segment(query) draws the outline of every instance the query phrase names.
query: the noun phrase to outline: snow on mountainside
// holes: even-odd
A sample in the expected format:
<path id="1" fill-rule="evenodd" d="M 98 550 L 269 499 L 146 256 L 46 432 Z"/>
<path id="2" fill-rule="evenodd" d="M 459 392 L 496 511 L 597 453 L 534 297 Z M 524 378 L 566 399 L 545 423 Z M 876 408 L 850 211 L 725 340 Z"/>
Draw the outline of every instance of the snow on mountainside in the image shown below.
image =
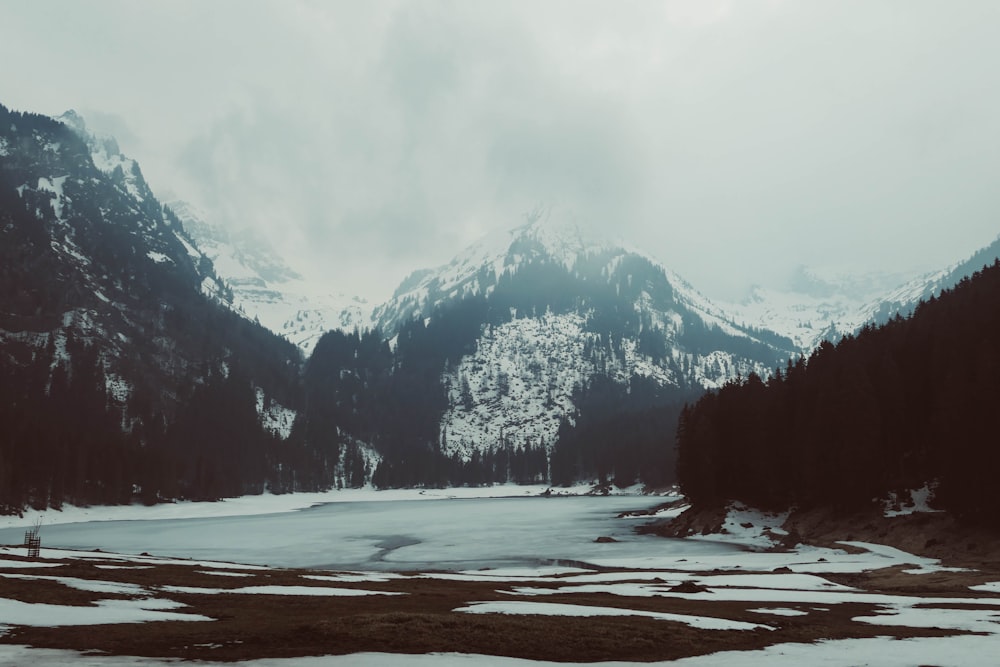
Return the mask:
<path id="1" fill-rule="evenodd" d="M 442 374 L 449 405 L 441 421 L 441 452 L 468 460 L 473 454 L 505 446 L 552 448 L 562 420 L 575 421 L 581 392 L 598 376 L 627 388 L 636 377 L 678 391 L 717 387 L 736 376 L 755 372 L 765 376 L 794 349 L 790 341 L 743 327 L 672 272 L 639 253 L 602 240 L 588 238 L 576 224 L 547 214 L 533 214 L 522 227 L 487 237 L 441 268 L 415 273 L 399 287 L 391 300 L 376 309 L 374 319 L 390 338 L 407 320 L 433 318 L 462 299 L 483 299 L 499 311 L 499 321 L 483 322 L 472 352 L 464 354 Z"/>
<path id="2" fill-rule="evenodd" d="M 738 304 L 728 304 L 725 309 L 747 325 L 776 332 L 792 340 L 805 354 L 812 350 L 824 339 L 836 339 L 845 334 L 854 332 L 868 320 L 859 318 L 866 305 L 878 299 L 900 284 L 913 278 L 907 274 L 874 272 L 860 275 L 821 276 L 806 267 L 799 267 L 784 290 L 754 286 L 748 298 Z"/>
<path id="3" fill-rule="evenodd" d="M 149 249 L 144 254 L 153 262 L 175 268 L 184 263 L 182 258 L 185 253 L 200 282 L 201 293 L 209 297 L 227 304 L 230 300 L 225 282 L 217 273 L 212 263 L 213 258 L 192 243 L 192 237 L 176 217 L 159 203 L 142 174 L 139 164 L 122 153 L 115 138 L 89 132 L 83 118 L 72 109 L 54 119 L 73 131 L 87 146 L 93 166 L 105 176 L 123 196 L 131 210 L 126 222 L 135 226 Z M 271 398 L 266 406 L 258 400 L 258 412 L 267 429 L 283 438 L 288 438 L 294 413 Z M 63 222 L 64 209 L 69 202 L 62 189 L 69 175 L 50 179 L 40 178 L 38 188 L 53 195 L 52 207 L 58 221 Z M 108 392 L 121 404 L 125 404 L 132 391 L 131 384 L 108 370 Z M 75 262 L 90 264 L 91 260 L 72 247 L 74 234 L 69 234 L 62 245 L 54 241 L 54 247 L 62 246 Z M 124 304 L 112 301 L 99 287 L 93 291 L 99 300 L 126 313 Z M 119 332 L 113 339 L 125 350 L 130 342 L 127 336 Z M 84 313 L 83 325 L 93 317 L 93 313 Z M 107 216 L 111 211 L 102 207 L 99 211 Z M 61 333 L 56 338 L 57 344 L 64 339 Z"/>
<path id="4" fill-rule="evenodd" d="M 121 153 L 118 143 L 113 137 L 90 132 L 82 116 L 72 109 L 54 119 L 72 130 L 88 147 L 92 164 L 109 179 L 114 185 L 130 202 L 133 219 L 148 240 L 162 245 L 164 235 L 171 237 L 170 244 L 178 243 L 186 250 L 194 268 L 201 278 L 201 290 L 205 295 L 224 301 L 225 286 L 215 273 L 211 263 L 191 242 L 182 225 L 176 224 L 176 219 L 161 207 L 146 181 L 137 162 Z M 147 252 L 148 257 L 158 263 L 175 263 L 168 251 L 163 247 Z M 62 195 L 60 186 L 54 205 L 57 217 L 61 217 Z"/>
<path id="5" fill-rule="evenodd" d="M 472 295 L 492 293 L 504 273 L 515 274 L 522 265 L 539 260 L 557 263 L 579 277 L 587 270 L 581 265 L 596 257 L 609 256 L 606 265 L 600 267 L 601 276 L 610 281 L 626 257 L 641 257 L 654 264 L 665 279 L 675 300 L 696 313 L 706 323 L 734 336 L 747 336 L 746 327 L 735 325 L 732 316 L 702 295 L 681 277 L 636 250 L 625 248 L 622 244 L 588 236 L 573 220 L 561 217 L 550 210 L 539 210 L 527 215 L 525 224 L 510 230 L 494 232 L 465 250 L 445 266 L 415 272 L 402 282 L 390 300 L 374 309 L 373 320 L 385 335 L 391 337 L 401 324 L 415 318 L 430 317 L 438 306 Z"/>
<path id="6" fill-rule="evenodd" d="M 446 374 L 445 381 L 449 398 L 449 408 L 442 420 L 442 450 L 449 455 L 457 453 L 467 461 L 485 434 L 494 435 L 497 440 L 518 447 L 554 444 L 561 419 L 574 413 L 573 394 L 583 380 L 598 373 L 598 362 L 585 354 L 584 347 L 593 345 L 596 335 L 585 332 L 585 318 L 576 313 L 556 315 L 547 313 L 535 318 L 520 318 L 496 327 L 487 326 L 479 340 L 475 353 L 464 357 L 454 371 Z M 631 359 L 615 359 L 607 370 L 620 382 L 627 382 L 632 373 L 655 376 L 663 385 L 676 381 L 667 370 L 635 356 L 632 345 Z"/>
<path id="7" fill-rule="evenodd" d="M 872 273 L 848 276 L 822 277 L 801 266 L 785 290 L 753 287 L 750 297 L 739 304 L 726 305 L 726 310 L 743 323 L 756 328 L 771 330 L 791 339 L 806 355 L 824 340 L 835 341 L 844 335 L 856 333 L 867 324 L 882 325 L 898 314 L 904 316 L 911 314 L 919 302 L 938 295 L 1000 257 L 1000 237 L 965 260 L 942 269 L 915 276 L 898 273 Z"/>
<path id="8" fill-rule="evenodd" d="M 308 356 L 321 336 L 330 329 L 367 329 L 371 327 L 371 306 L 365 300 L 340 293 L 324 291 L 292 269 L 268 246 L 249 234 L 233 235 L 219 225 L 208 222 L 208 217 L 190 203 L 176 199 L 165 204 L 177 216 L 201 252 L 213 262 L 218 275 L 232 291 L 231 306 L 248 317 L 255 318 L 263 325 L 296 345 Z"/>
<path id="9" fill-rule="evenodd" d="M 156 212 L 169 227 L 173 217 L 182 224 L 172 229 L 203 277 L 202 291 L 286 338 L 308 355 L 321 335 L 331 328 L 370 328 L 370 306 L 361 299 L 318 289 L 291 268 L 271 249 L 249 234 L 235 235 L 212 223 L 194 205 L 175 199 L 166 203 L 162 213 Z M 122 154 L 115 138 L 89 132 L 84 119 L 71 109 L 56 119 L 70 128 L 88 144 L 93 163 L 135 201 L 142 205 L 159 207 L 136 161 Z M 168 255 L 157 253 L 149 257 L 155 261 L 170 261 Z M 45 182 L 41 187 L 56 189 L 60 184 Z"/>
<path id="10" fill-rule="evenodd" d="M 954 287 L 961 281 L 1000 259 L 1000 235 L 992 243 L 981 249 L 968 258 L 944 269 L 927 273 L 897 287 L 883 296 L 867 303 L 855 314 L 852 331 L 856 331 L 869 322 L 881 325 L 897 315 L 908 316 L 913 312 L 919 302 L 940 295 L 942 291 Z"/>
<path id="11" fill-rule="evenodd" d="M 582 255 L 599 252 L 612 246 L 603 242 L 585 241 L 580 229 L 573 223 L 564 220 L 554 221 L 551 212 L 536 211 L 526 216 L 526 224 L 513 229 L 493 232 L 467 248 L 446 265 L 432 270 L 427 269 L 415 272 L 402 282 L 390 300 L 374 309 L 373 319 L 381 331 L 391 337 L 401 324 L 414 318 L 427 317 L 443 304 L 477 294 L 488 295 L 493 291 L 499 278 L 506 272 L 516 272 L 520 265 L 529 261 L 544 258 L 572 269 L 576 261 Z"/>
<path id="12" fill-rule="evenodd" d="M 224 293 L 226 287 L 216 276 L 211 262 L 194 248 L 178 220 L 155 198 L 136 161 L 122 154 L 113 138 L 90 134 L 82 118 L 72 110 L 56 118 L 10 111 L 0 104 L 0 114 L 6 121 L 0 129 L 4 154 L 0 169 L 0 213 L 4 218 L 4 272 L 8 288 L 0 315 L 0 352 L 20 368 L 43 355 L 52 355 L 50 370 L 90 362 L 101 377 L 110 407 L 120 411 L 121 430 L 129 432 L 145 417 L 139 410 L 155 408 L 168 414 L 177 408 L 180 381 L 225 367 L 227 354 L 236 354 L 252 340 L 260 345 L 261 365 L 286 354 L 285 345 L 259 327 L 220 309 L 203 298 Z M 215 339 L 198 339 L 211 327 L 211 336 L 245 334 L 246 340 L 217 345 Z M 270 407 L 285 392 L 268 385 Z M 258 359 L 246 363 L 256 368 Z"/>
<path id="13" fill-rule="evenodd" d="M 154 199 L 153 194 L 141 173 L 138 162 L 122 154 L 117 142 L 114 137 L 89 132 L 83 117 L 73 110 L 69 110 L 55 119 L 69 127 L 88 144 L 91 150 L 91 157 L 95 166 L 122 186 L 129 195 L 139 202 L 146 202 Z"/>

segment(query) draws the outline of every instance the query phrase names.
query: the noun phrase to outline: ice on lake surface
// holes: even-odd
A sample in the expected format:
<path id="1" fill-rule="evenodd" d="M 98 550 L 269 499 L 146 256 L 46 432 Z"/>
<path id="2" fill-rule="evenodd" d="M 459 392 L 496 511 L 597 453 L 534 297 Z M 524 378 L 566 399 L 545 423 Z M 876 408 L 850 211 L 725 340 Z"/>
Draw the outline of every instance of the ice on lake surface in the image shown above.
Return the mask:
<path id="1" fill-rule="evenodd" d="M 367 501 L 332 503 L 287 513 L 234 517 L 91 522 L 42 526 L 43 546 L 137 554 L 145 552 L 156 555 L 288 567 L 306 567 L 345 570 L 450 570 L 605 562 L 619 558 L 661 557 L 669 554 L 732 553 L 737 547 L 637 535 L 633 528 L 649 518 L 617 518 L 620 512 L 651 508 L 664 501 L 661 497 L 621 496 L 552 497 L 449 499 L 413 501 Z M 23 529 L 0 530 L 0 543 L 15 544 L 23 539 Z M 613 537 L 617 542 L 595 544 L 596 537 Z"/>

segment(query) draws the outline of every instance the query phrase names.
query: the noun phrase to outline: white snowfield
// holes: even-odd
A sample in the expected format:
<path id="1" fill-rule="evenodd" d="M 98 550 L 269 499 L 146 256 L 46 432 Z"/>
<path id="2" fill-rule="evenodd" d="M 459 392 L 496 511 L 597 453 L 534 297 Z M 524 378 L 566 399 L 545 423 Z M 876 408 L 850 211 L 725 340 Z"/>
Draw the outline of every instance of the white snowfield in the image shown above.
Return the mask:
<path id="1" fill-rule="evenodd" d="M 878 544 L 844 542 L 852 551 L 801 546 L 786 552 L 741 551 L 701 538 L 688 540 L 691 550 L 664 550 L 660 556 L 593 558 L 572 563 L 419 574 L 391 572 L 333 572 L 302 577 L 332 585 L 252 586 L 226 590 L 206 587 L 146 586 L 59 576 L 57 558 L 103 559 L 102 567 L 147 567 L 154 564 L 183 564 L 203 573 L 222 576 L 248 576 L 269 568 L 208 561 L 51 549 L 42 549 L 42 568 L 22 568 L 23 562 L 2 555 L 21 552 L 13 547 L 0 548 L 0 581 L 43 581 L 93 593 L 124 595 L 131 599 L 104 599 L 89 607 L 30 603 L 0 599 L 0 628 L 25 625 L 50 626 L 173 621 L 212 622 L 211 618 L 188 612 L 172 595 L 229 593 L 281 595 L 391 595 L 399 592 L 339 588 L 338 583 L 380 582 L 388 586 L 414 576 L 488 582 L 510 600 L 470 601 L 453 612 L 475 614 L 645 617 L 711 631 L 752 631 L 768 633 L 794 617 L 819 617 L 841 604 L 866 604 L 869 608 L 851 619 L 863 627 L 885 627 L 887 635 L 898 627 L 947 629 L 961 634 L 945 637 L 899 639 L 889 636 L 844 640 L 824 640 L 809 644 L 783 643 L 758 650 L 723 652 L 673 661 L 644 664 L 690 667 L 789 667 L 793 665 L 907 667 L 928 664 L 957 667 L 986 665 L 1000 653 L 1000 581 L 973 586 L 975 597 L 902 595 L 862 590 L 828 580 L 824 575 L 834 572 L 856 573 L 897 566 L 914 575 L 948 570 L 935 561 Z M 247 667 L 445 666 L 550 667 L 569 664 L 475 655 L 449 654 L 407 655 L 369 653 L 343 656 L 255 660 L 236 663 L 197 662 L 203 667 L 237 664 Z M 745 602 L 750 612 L 761 614 L 761 623 L 710 616 L 572 603 L 574 595 L 608 594 L 625 598 L 673 598 L 687 600 Z M 0 644 L 0 665 L 99 665 L 114 667 L 177 665 L 177 660 L 92 655 Z M 731 541 L 760 549 L 775 529 L 777 517 L 734 506 L 725 524 L 732 527 Z M 603 667 L 620 667 L 633 662 L 586 663 Z M 559 603 L 544 598 L 558 594 Z"/>

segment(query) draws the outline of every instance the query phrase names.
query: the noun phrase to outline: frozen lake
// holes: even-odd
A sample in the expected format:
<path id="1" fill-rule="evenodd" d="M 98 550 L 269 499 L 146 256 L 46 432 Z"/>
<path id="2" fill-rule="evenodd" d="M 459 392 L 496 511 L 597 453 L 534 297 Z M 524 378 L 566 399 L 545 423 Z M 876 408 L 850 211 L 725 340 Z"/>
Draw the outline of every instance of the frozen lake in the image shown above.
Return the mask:
<path id="1" fill-rule="evenodd" d="M 285 513 L 230 517 L 86 522 L 42 526 L 43 546 L 76 549 L 228 561 L 260 565 L 358 570 L 464 570 L 491 567 L 517 567 L 559 564 L 605 563 L 677 554 L 717 553 L 731 549 L 727 546 L 636 535 L 632 528 L 649 518 L 616 518 L 620 512 L 650 508 L 665 501 L 662 497 L 622 496 L 570 496 L 562 497 L 533 497 L 336 502 Z M 19 544 L 23 538 L 24 528 L 0 529 L 0 544 Z M 613 543 L 595 543 L 602 536 L 619 540 Z"/>

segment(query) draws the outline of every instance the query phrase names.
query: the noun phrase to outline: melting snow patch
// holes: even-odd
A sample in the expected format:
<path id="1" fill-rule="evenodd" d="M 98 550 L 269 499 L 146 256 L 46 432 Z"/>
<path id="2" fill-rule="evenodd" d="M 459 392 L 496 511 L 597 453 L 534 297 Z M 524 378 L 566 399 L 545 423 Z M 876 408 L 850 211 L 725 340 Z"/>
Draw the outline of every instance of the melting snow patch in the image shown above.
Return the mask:
<path id="1" fill-rule="evenodd" d="M 66 606 L 60 605 L 27 603 L 16 600 L 0 598 L 0 624 L 45 627 L 79 626 L 160 621 L 209 621 L 214 619 L 205 616 L 166 611 L 186 606 L 173 601 L 157 599 L 123 600 L 100 600 L 93 606 Z"/>
<path id="2" fill-rule="evenodd" d="M 705 586 L 726 587 L 758 588 L 788 590 L 827 590 L 852 591 L 856 589 L 829 581 L 817 576 L 806 574 L 782 574 L 730 574 L 694 577 L 695 582 Z"/>
<path id="3" fill-rule="evenodd" d="M 978 633 L 1000 634 L 1000 611 L 987 609 L 944 609 L 895 606 L 895 607 L 879 611 L 876 616 L 865 616 L 853 617 L 854 621 L 877 625 L 900 626 L 915 628 L 928 628 L 947 629 Z M 929 598 L 928 603 L 933 601 Z"/>
<path id="4" fill-rule="evenodd" d="M 942 567 L 939 560 L 916 556 L 890 546 L 856 541 L 838 541 L 837 543 L 864 549 L 875 556 L 892 562 L 880 567 L 898 564 L 909 564 L 918 565 L 917 569 L 906 571 L 911 574 L 947 571 L 955 571 L 955 569 Z"/>
<path id="5" fill-rule="evenodd" d="M 770 626 L 718 618 L 615 608 L 553 603 L 542 603 L 519 601 L 504 601 L 500 602 L 474 602 L 467 606 L 453 610 L 459 612 L 479 614 L 503 614 L 590 617 L 601 616 L 638 616 L 682 623 L 698 629 L 717 630 L 752 630 L 761 629 L 774 630 Z"/>
<path id="6" fill-rule="evenodd" d="M 4 559 L 0 559 L 0 567 L 13 569 L 32 568 L 41 568 L 58 567 L 62 565 L 59 563 L 49 563 L 33 561 L 27 561 Z"/>
<path id="7" fill-rule="evenodd" d="M 593 573 L 595 570 L 576 567 L 545 566 L 547 567 L 538 567 L 494 568 L 485 570 L 463 571 L 460 574 L 498 578 L 509 580 L 514 580 L 527 578 L 531 579 L 557 576 L 561 575 Z"/>
<path id="8" fill-rule="evenodd" d="M 764 512 L 750 508 L 738 502 L 730 505 L 720 534 L 714 534 L 694 536 L 688 539 L 724 542 L 738 544 L 756 549 L 767 549 L 775 546 L 775 541 L 772 536 L 784 536 L 788 533 L 781 528 L 788 516 L 789 512 L 773 513 Z"/>
<path id="9" fill-rule="evenodd" d="M 357 589 L 302 586 L 264 585 L 230 589 L 220 589 L 179 586 L 164 586 L 159 589 L 171 593 L 204 594 L 208 595 L 223 594 L 250 594 L 296 596 L 333 596 L 356 597 L 374 595 L 401 595 L 405 593 Z"/>
<path id="10" fill-rule="evenodd" d="M 804 616 L 809 614 L 808 611 L 786 608 L 760 608 L 756 609 L 751 609 L 747 611 L 756 613 L 790 617 L 797 616 Z"/>
<path id="11" fill-rule="evenodd" d="M 1000 593 L 1000 582 L 990 582 L 985 584 L 970 586 L 970 590 L 996 593 Z"/>
<path id="12" fill-rule="evenodd" d="M 675 518 L 691 507 L 690 503 L 685 502 L 669 507 L 655 511 L 654 516 L 660 519 Z"/>
<path id="13" fill-rule="evenodd" d="M 392 580 L 404 578 L 404 575 L 390 572 L 359 572 L 355 573 L 340 573 L 332 575 L 302 575 L 305 579 L 328 582 L 353 583 L 386 582 Z"/>
<path id="14" fill-rule="evenodd" d="M 909 502 L 904 502 L 904 498 L 898 497 L 895 492 L 890 492 L 889 496 L 884 502 L 884 516 L 888 518 L 909 515 L 915 513 L 930 513 L 943 511 L 929 507 L 929 502 L 933 499 L 934 491 L 929 484 L 908 492 Z"/>
<path id="15" fill-rule="evenodd" d="M 68 577 L 46 576 L 5 573 L 0 573 L 0 577 L 10 579 L 33 580 L 39 581 L 43 580 L 56 582 L 75 589 L 90 592 L 110 594 L 133 595 L 148 595 L 148 591 L 137 584 L 91 580 Z"/>

